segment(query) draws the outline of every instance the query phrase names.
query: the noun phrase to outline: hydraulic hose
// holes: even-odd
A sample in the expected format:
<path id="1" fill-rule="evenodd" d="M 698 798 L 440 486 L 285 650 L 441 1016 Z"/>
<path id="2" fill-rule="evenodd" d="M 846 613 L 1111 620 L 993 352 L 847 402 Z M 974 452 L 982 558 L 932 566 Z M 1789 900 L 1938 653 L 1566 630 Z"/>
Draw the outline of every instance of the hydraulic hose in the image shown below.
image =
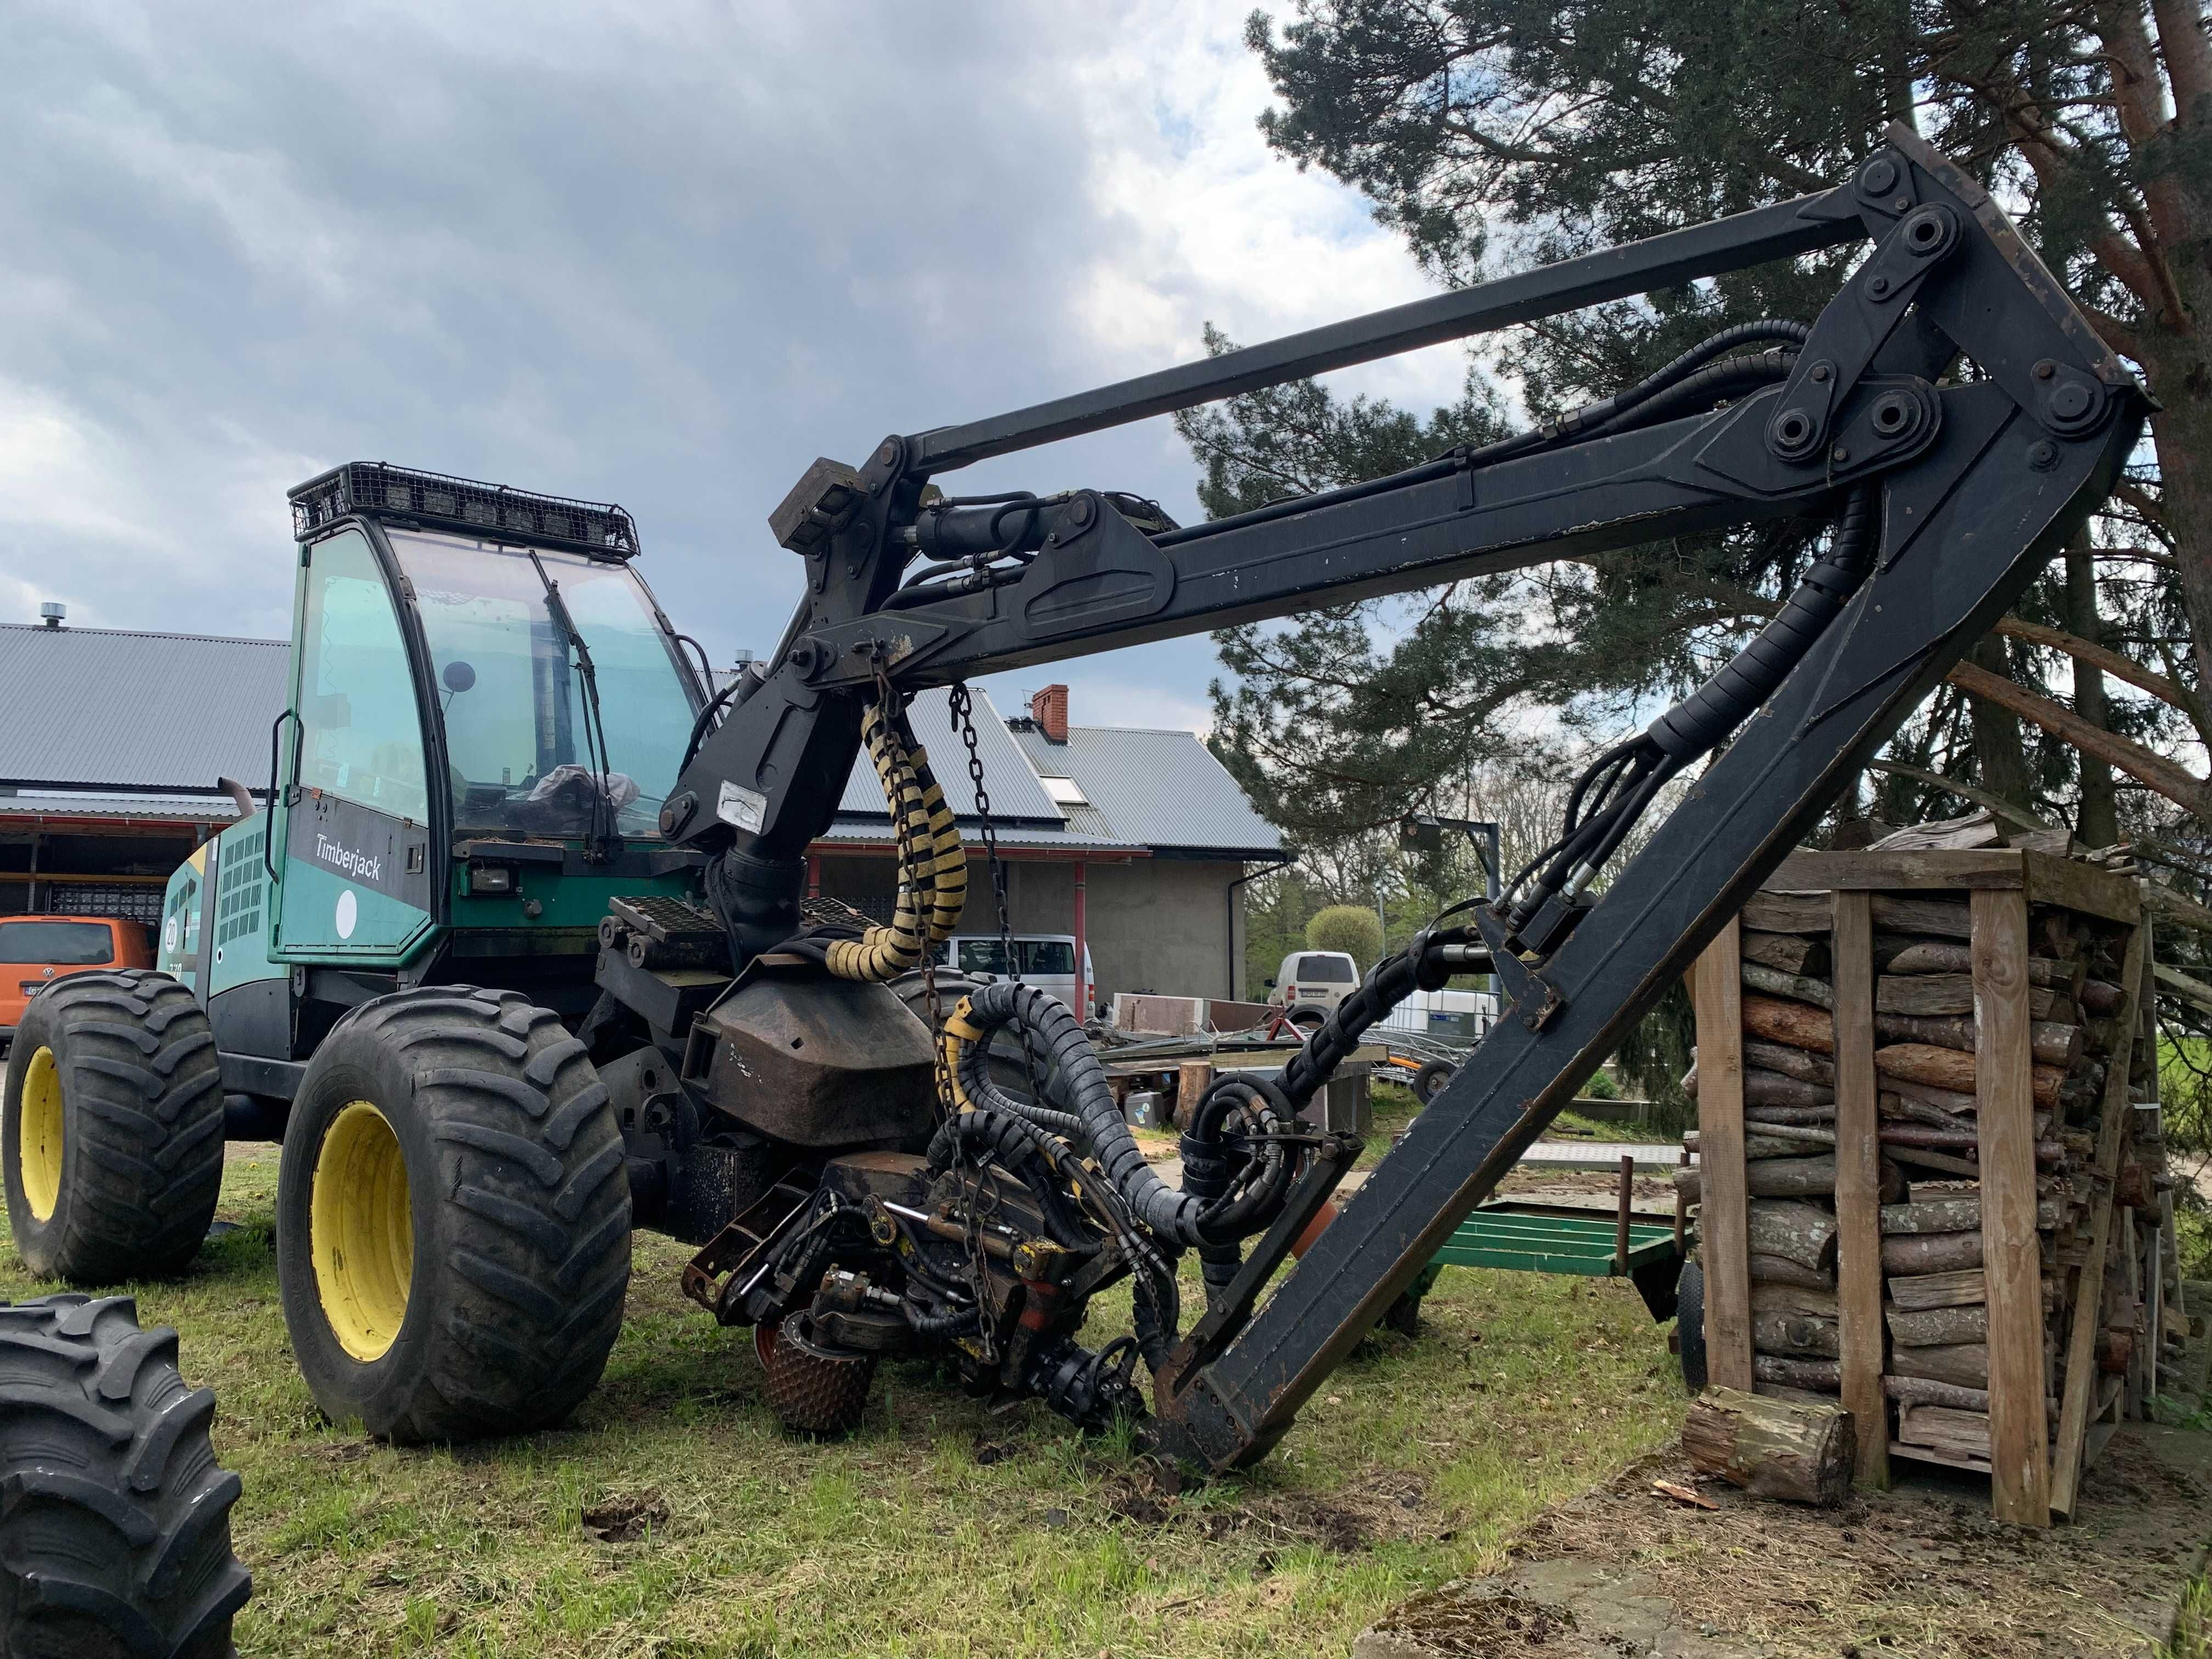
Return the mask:
<path id="1" fill-rule="evenodd" d="M 898 896 L 892 921 L 867 927 L 859 940 L 833 939 L 824 951 L 824 965 L 836 977 L 865 981 L 886 981 L 918 966 L 927 949 L 948 939 L 957 927 L 966 898 L 967 861 L 953 814 L 902 710 L 890 713 L 877 703 L 863 717 L 862 737 L 891 814 L 900 858 Z"/>

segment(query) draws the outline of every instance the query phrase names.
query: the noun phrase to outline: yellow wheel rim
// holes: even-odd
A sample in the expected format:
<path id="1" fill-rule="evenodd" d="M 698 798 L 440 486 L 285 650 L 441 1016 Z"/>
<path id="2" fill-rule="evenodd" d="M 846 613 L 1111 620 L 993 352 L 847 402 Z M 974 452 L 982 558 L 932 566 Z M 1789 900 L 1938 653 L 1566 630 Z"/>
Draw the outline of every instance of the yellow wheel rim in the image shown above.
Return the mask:
<path id="1" fill-rule="evenodd" d="M 33 1218 L 43 1224 L 52 1218 L 58 1200 L 63 1170 L 64 1140 L 64 1113 L 58 1071 L 51 1048 L 40 1046 L 32 1056 L 25 1070 L 17 1127 L 18 1173 Z"/>
<path id="2" fill-rule="evenodd" d="M 358 1361 L 373 1362 L 389 1350 L 404 1321 L 411 1282 L 413 1244 L 411 1208 L 404 1155 L 390 1123 L 378 1108 L 364 1100 L 345 1105 L 330 1125 L 317 1155 L 310 1200 L 311 1251 L 319 1297 L 325 1320 L 344 1351 Z"/>

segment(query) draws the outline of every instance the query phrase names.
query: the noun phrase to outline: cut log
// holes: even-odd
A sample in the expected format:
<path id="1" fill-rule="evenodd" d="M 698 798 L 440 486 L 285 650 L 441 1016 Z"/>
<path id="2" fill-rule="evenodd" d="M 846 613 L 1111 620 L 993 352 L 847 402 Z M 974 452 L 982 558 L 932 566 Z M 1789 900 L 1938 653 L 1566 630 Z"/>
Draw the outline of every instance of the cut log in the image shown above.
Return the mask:
<path id="1" fill-rule="evenodd" d="M 1881 1239 L 1881 1260 L 1885 1274 L 1939 1273 L 1980 1267 L 1984 1262 L 1983 1244 L 1977 1221 L 1974 1230 L 1887 1235 Z"/>
<path id="2" fill-rule="evenodd" d="M 1877 894 L 1871 900 L 1872 917 L 1877 927 L 1887 932 L 1930 935 L 1970 941 L 1972 933 L 1971 908 L 1967 903 L 1935 900 L 1911 899 Z"/>
<path id="3" fill-rule="evenodd" d="M 1973 982 L 1971 975 L 1884 975 L 1876 981 L 1876 1012 L 1880 1014 L 1919 1017 L 1971 1016 L 1974 1011 Z M 2050 1020 L 2062 1000 L 2057 992 L 2047 988 L 2030 990 L 2031 1013 L 2036 1020 Z M 2070 998 L 2063 1005 L 2071 1009 Z"/>
<path id="4" fill-rule="evenodd" d="M 1986 1342 L 1988 1332 L 1987 1308 L 1984 1304 L 1911 1310 L 1885 1308 L 1885 1318 L 1893 1343 L 1901 1347 L 1925 1347 Z"/>
<path id="5" fill-rule="evenodd" d="M 1955 1017 L 1925 1017 L 1896 1012 L 1876 1016 L 1876 1035 L 1886 1041 L 1932 1044 L 1972 1054 L 1976 1047 L 1976 1029 L 1970 1014 Z M 2031 1025 L 2031 1044 L 2034 1060 L 2064 1069 L 2071 1067 L 2081 1057 L 2087 1042 L 2083 1026 L 2050 1020 L 2038 1020 Z"/>
<path id="6" fill-rule="evenodd" d="M 1938 1127 L 1954 1127 L 1963 1120 L 1941 1108 L 1925 1103 L 1915 1097 L 1885 1089 L 1878 1094 L 1878 1110 L 1881 1120 L 1918 1123 Z"/>
<path id="7" fill-rule="evenodd" d="M 1747 989 L 1766 995 L 1785 998 L 1825 1009 L 1832 1007 L 1832 987 L 1825 980 L 1787 973 L 1747 961 L 1742 967 L 1742 982 Z"/>
<path id="8" fill-rule="evenodd" d="M 1749 1159 L 1810 1154 L 1837 1144 L 1833 1128 L 1747 1121 L 1745 1157 Z M 1686 1132 L 1682 1139 L 1686 1149 L 1693 1152 L 1700 1151 L 1698 1130 Z M 1749 1143 L 1755 1139 L 1762 1143 L 1761 1150 L 1753 1151 Z"/>
<path id="9" fill-rule="evenodd" d="M 1913 1202 L 1885 1205 L 1881 1213 L 1883 1234 L 1943 1234 L 1978 1230 L 1981 1224 L 1981 1205 L 1978 1194 L 1970 1194 Z M 2047 1198 L 2037 1206 L 2037 1224 L 2039 1230 L 2051 1231 L 2061 1224 L 2064 1206 Z"/>
<path id="10" fill-rule="evenodd" d="M 1763 891 L 1754 894 L 1740 912 L 1741 928 L 1747 931 L 1827 934 L 1832 928 L 1832 902 L 1827 892 L 1798 893 Z"/>
<path id="11" fill-rule="evenodd" d="M 1985 1390 L 1988 1386 L 1988 1352 L 1985 1344 L 1945 1346 L 1899 1347 L 1892 1352 L 1891 1370 L 1895 1375 L 1952 1383 L 1962 1387 Z"/>
<path id="12" fill-rule="evenodd" d="M 1834 1101 L 1833 1087 L 1800 1079 L 1778 1072 L 1746 1066 L 1743 1086 L 1746 1107 L 1832 1107 Z"/>
<path id="13" fill-rule="evenodd" d="M 1759 1382 L 1802 1389 L 1832 1395 L 1838 1392 L 1841 1382 L 1841 1368 L 1838 1361 L 1788 1358 L 1755 1353 L 1753 1358 L 1754 1376 Z"/>
<path id="14" fill-rule="evenodd" d="M 1910 1404 L 1931 1405 L 1961 1410 L 1987 1413 L 1990 1400 L 1986 1389 L 1968 1388 L 1925 1378 L 1887 1375 L 1883 1378 L 1884 1393 L 1890 1398 Z"/>
<path id="15" fill-rule="evenodd" d="M 1975 1091 L 1977 1068 L 1975 1055 L 1929 1044 L 1906 1043 L 1878 1048 L 1875 1056 L 1877 1070 L 1886 1077 L 1927 1085 L 1970 1095 Z M 2038 1064 L 2031 1066 L 2031 1086 L 2034 1105 L 2048 1109 L 2056 1109 L 2064 1074 L 2057 1066 Z"/>
<path id="16" fill-rule="evenodd" d="M 1747 1034 L 1770 1042 L 1825 1054 L 1832 1054 L 1834 1046 L 1832 1020 L 1826 1009 L 1784 999 L 1747 993 L 1741 997 L 1742 1027 Z"/>
<path id="17" fill-rule="evenodd" d="M 1747 1040 L 1742 1050 L 1745 1066 L 1778 1073 L 1810 1083 L 1832 1086 L 1836 1079 L 1832 1059 L 1784 1043 Z"/>
<path id="18" fill-rule="evenodd" d="M 1753 1284 L 1751 1298 L 1754 1350 L 1783 1356 L 1836 1358 L 1841 1354 L 1835 1293 L 1778 1283 Z"/>
<path id="19" fill-rule="evenodd" d="M 1954 1119 L 1972 1116 L 1978 1109 L 1978 1097 L 1972 1094 L 1935 1086 L 1907 1079 L 1890 1077 L 1882 1079 L 1885 1087 L 1905 1099 L 1937 1109 Z"/>
<path id="20" fill-rule="evenodd" d="M 2137 1334 L 2130 1328 L 2108 1327 L 2098 1334 L 2096 1352 L 2098 1369 L 2106 1376 L 2126 1378 L 2132 1366 Z M 1754 1316 L 1754 1341 L 1757 1340 L 1758 1319 Z"/>
<path id="21" fill-rule="evenodd" d="M 1909 1444 L 1923 1446 L 1951 1456 L 1987 1459 L 1990 1449 L 1990 1422 L 1988 1415 L 1933 1405 L 1910 1405 L 1901 1413 L 1897 1439 Z"/>
<path id="22" fill-rule="evenodd" d="M 1747 927 L 1741 933 L 1741 954 L 1743 960 L 1790 974 L 1825 975 L 1829 971 L 1829 951 L 1826 939 L 1796 933 L 1754 931 Z"/>
<path id="23" fill-rule="evenodd" d="M 1889 954 L 1885 961 L 1878 955 L 1883 972 L 1899 975 L 1945 974 L 1971 975 L 1971 945 L 1936 940 L 1910 940 L 1886 935 L 1904 947 Z M 2028 958 L 2027 973 L 2031 986 L 2047 988 L 2071 988 L 2074 970 L 2067 964 L 2049 957 L 2034 957 Z"/>
<path id="24" fill-rule="evenodd" d="M 1748 1207 L 1748 1232 L 1750 1249 L 1755 1255 L 1784 1258 L 1808 1269 L 1832 1273 L 1836 1254 L 1837 1219 L 1830 1211 L 1814 1205 L 1783 1200 L 1753 1202 Z"/>
<path id="25" fill-rule="evenodd" d="M 2124 1000 L 2122 987 L 2109 981 L 2097 979 L 2084 979 L 2077 994 L 2084 1012 L 2101 1017 L 2110 1016 L 2119 1009 Z"/>
<path id="26" fill-rule="evenodd" d="M 1833 1269 L 1824 1271 L 1809 1267 L 1783 1257 L 1753 1253 L 1749 1256 L 1750 1277 L 1755 1286 L 1763 1282 L 1833 1292 L 1837 1285 Z"/>
<path id="27" fill-rule="evenodd" d="M 1982 1271 L 1976 1269 L 1918 1275 L 1893 1276 L 1886 1285 L 1890 1297 L 1899 1310 L 1915 1310 L 1972 1305 L 1985 1300 L 1985 1283 Z"/>
<path id="28" fill-rule="evenodd" d="M 1708 1389 L 1690 1408 L 1681 1432 L 1681 1445 L 1693 1466 L 1759 1495 L 1826 1507 L 1838 1504 L 1848 1492 L 1856 1457 L 1856 1431 L 1851 1416 L 1837 1405 L 1814 1405 L 1716 1388 Z"/>
<path id="29" fill-rule="evenodd" d="M 1833 1155 L 1747 1159 L 1745 1165 L 1747 1189 L 1752 1197 L 1789 1197 L 1832 1194 L 1835 1184 L 1835 1159 Z M 1675 1170 L 1673 1179 L 1676 1191 L 1689 1203 L 1701 1202 L 1702 1182 L 1698 1168 Z M 1905 1186 L 1902 1172 L 1885 1158 L 1882 1167 L 1882 1194 L 1887 1204 L 1902 1198 Z"/>
<path id="30" fill-rule="evenodd" d="M 1796 1127 L 1817 1127 L 1834 1124 L 1838 1111 L 1833 1104 L 1809 1107 L 1764 1106 L 1746 1108 L 1747 1127 L 1763 1124 Z"/>

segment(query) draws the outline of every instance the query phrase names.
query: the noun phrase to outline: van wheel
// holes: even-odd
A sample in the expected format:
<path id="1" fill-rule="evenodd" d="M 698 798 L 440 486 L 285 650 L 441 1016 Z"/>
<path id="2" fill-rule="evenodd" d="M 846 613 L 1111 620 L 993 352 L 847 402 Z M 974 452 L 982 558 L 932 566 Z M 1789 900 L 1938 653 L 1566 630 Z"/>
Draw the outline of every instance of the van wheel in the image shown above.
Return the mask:
<path id="1" fill-rule="evenodd" d="M 232 1618 L 251 1595 L 251 1578 L 232 1553 L 228 1515 L 240 1492 L 240 1477 L 218 1467 L 208 1437 L 216 1403 L 211 1390 L 191 1391 L 178 1372 L 175 1330 L 140 1329 L 131 1299 L 67 1294 L 0 1308 L 0 1649 L 11 1659 L 134 1659 L 145 1654 L 209 1659 L 230 1656 Z"/>
<path id="2" fill-rule="evenodd" d="M 1310 1031 L 1319 1028 L 1323 1023 L 1325 1017 L 1319 1010 L 1308 1007 L 1292 1010 L 1285 1015 L 1286 1022 L 1301 1030 Z"/>
<path id="3" fill-rule="evenodd" d="M 447 1441 L 530 1431 L 560 1421 L 595 1385 L 619 1329 L 629 1279 L 631 1212 L 623 1146 L 605 1085 L 558 1018 L 520 994 L 448 986 L 403 992 L 365 1003 L 340 1020 L 310 1062 L 289 1124 L 278 1175 L 277 1250 L 281 1298 L 295 1352 L 314 1399 L 330 1418 L 398 1442 Z"/>
<path id="4" fill-rule="evenodd" d="M 33 1273 L 88 1285 L 177 1273 L 197 1254 L 216 1209 L 222 1175 L 224 1112 L 216 1040 L 193 994 L 177 981 L 150 969 L 70 975 L 32 999 L 18 1027 L 0 1103 L 0 1166 L 16 1248 Z"/>

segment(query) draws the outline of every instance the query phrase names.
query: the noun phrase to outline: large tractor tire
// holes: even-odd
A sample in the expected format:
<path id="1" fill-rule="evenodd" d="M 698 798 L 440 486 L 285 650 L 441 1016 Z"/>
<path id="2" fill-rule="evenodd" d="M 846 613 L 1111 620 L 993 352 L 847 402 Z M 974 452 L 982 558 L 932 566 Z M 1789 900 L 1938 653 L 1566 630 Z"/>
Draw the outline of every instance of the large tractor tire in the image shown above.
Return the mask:
<path id="1" fill-rule="evenodd" d="M 561 1421 L 596 1383 L 619 1329 L 629 1279 L 631 1212 L 623 1146 L 605 1084 L 557 1016 L 515 993 L 448 986 L 404 991 L 363 1004 L 340 1021 L 311 1060 L 290 1117 L 279 1174 L 277 1251 L 282 1302 L 296 1358 L 317 1402 L 331 1418 L 404 1443 L 532 1431 Z"/>
<path id="2" fill-rule="evenodd" d="M 9 1054 L 0 1120 L 0 1164 L 15 1247 L 33 1273 L 86 1285 L 174 1273 L 189 1263 L 204 1238 L 218 1199 L 223 1164 L 223 1102 L 215 1038 L 191 991 L 169 976 L 145 969 L 84 973 L 56 981 L 29 1001 Z"/>
<path id="3" fill-rule="evenodd" d="M 234 1616 L 249 1597 L 252 1581 L 230 1549 L 229 1513 L 240 1493 L 240 1477 L 218 1467 L 207 1433 L 216 1405 L 211 1390 L 190 1390 L 178 1372 L 175 1331 L 139 1329 L 131 1298 L 92 1299 L 73 1293 L 0 1309 L 0 1659 L 226 1659 Z"/>

